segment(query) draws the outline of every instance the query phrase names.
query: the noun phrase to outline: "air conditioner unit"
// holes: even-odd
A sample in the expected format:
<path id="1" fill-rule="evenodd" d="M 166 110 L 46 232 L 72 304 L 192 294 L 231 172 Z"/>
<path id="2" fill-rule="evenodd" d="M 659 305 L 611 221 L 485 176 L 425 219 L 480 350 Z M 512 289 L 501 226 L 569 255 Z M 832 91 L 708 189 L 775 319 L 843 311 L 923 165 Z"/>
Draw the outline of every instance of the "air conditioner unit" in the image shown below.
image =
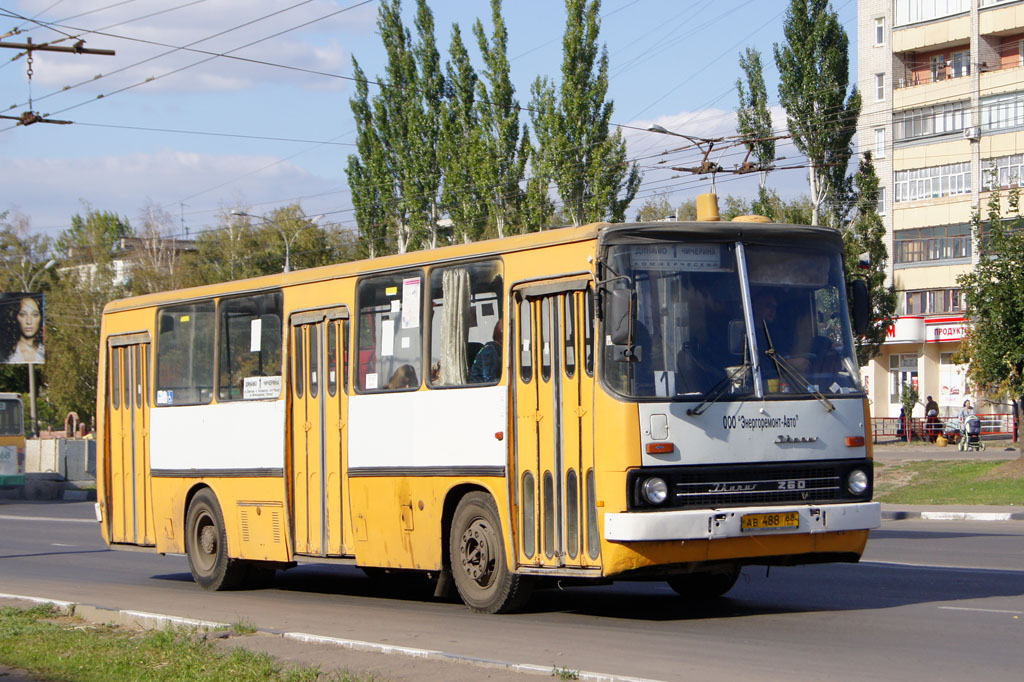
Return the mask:
<path id="1" fill-rule="evenodd" d="M 963 134 L 965 139 L 969 139 L 974 140 L 980 138 L 980 129 L 976 126 L 972 126 L 963 128 Z"/>

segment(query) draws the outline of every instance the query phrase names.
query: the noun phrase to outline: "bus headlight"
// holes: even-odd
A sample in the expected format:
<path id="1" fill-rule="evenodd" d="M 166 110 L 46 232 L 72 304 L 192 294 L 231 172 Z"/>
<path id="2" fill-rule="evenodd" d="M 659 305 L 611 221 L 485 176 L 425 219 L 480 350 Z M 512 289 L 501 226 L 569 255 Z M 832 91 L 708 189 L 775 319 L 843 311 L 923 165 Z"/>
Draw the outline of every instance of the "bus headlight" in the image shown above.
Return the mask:
<path id="1" fill-rule="evenodd" d="M 663 479 L 656 477 L 646 478 L 641 487 L 641 492 L 645 501 L 654 505 L 658 505 L 664 502 L 668 495 L 668 488 L 666 483 Z"/>
<path id="2" fill-rule="evenodd" d="M 857 495 L 864 493 L 868 486 L 868 477 L 866 473 L 858 468 L 849 473 L 847 483 L 848 489 L 852 494 Z"/>

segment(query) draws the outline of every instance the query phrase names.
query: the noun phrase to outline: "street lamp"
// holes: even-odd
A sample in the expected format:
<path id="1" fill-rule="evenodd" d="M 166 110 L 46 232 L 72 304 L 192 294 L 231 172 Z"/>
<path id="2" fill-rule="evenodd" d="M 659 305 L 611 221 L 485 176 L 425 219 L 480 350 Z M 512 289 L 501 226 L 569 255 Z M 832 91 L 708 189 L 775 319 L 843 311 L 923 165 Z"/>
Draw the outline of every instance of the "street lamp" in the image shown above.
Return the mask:
<path id="1" fill-rule="evenodd" d="M 671 131 L 658 124 L 652 124 L 647 130 L 651 132 L 680 137 L 686 139 L 695 144 L 708 141 L 702 139 Z"/>
<path id="2" fill-rule="evenodd" d="M 26 281 L 23 274 L 21 274 L 21 279 L 24 286 L 23 292 L 31 292 L 32 286 L 39 275 L 51 269 L 57 264 L 56 260 L 51 258 L 38 270 Z M 23 266 L 27 263 L 23 260 Z"/>
<path id="3" fill-rule="evenodd" d="M 230 215 L 254 218 L 261 221 L 266 224 L 274 226 L 280 233 L 285 244 L 285 259 L 283 272 L 287 273 L 291 271 L 290 264 L 290 249 L 293 241 L 300 233 L 311 225 L 304 225 L 297 230 L 289 237 L 281 227 L 276 223 L 268 220 L 264 217 L 237 210 L 233 210 Z M 313 224 L 317 224 L 324 216 L 321 214 L 310 219 Z"/>

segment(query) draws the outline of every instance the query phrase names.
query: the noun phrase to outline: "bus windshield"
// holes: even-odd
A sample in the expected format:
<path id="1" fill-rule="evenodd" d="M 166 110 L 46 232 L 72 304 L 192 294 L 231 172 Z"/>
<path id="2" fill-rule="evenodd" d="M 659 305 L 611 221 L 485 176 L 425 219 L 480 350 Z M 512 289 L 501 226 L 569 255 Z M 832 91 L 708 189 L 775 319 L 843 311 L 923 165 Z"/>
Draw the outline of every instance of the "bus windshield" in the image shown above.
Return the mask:
<path id="1" fill-rule="evenodd" d="M 22 404 L 20 400 L 0 399 L 0 436 L 19 436 L 23 434 L 23 416 Z"/>
<path id="2" fill-rule="evenodd" d="M 810 393 L 833 395 L 861 392 L 845 298 L 841 253 L 827 249 L 744 245 L 746 278 L 741 277 L 737 243 L 678 243 L 616 245 L 609 248 L 607 265 L 618 279 L 614 286 L 633 286 L 636 298 L 632 359 L 625 362 L 614 346 L 606 345 L 605 378 L 610 387 L 625 395 L 643 398 L 660 397 L 700 400 L 717 393 L 735 397 L 749 397 L 755 393 L 755 352 L 763 394 Z M 750 318 L 745 314 L 742 289 L 749 286 Z"/>

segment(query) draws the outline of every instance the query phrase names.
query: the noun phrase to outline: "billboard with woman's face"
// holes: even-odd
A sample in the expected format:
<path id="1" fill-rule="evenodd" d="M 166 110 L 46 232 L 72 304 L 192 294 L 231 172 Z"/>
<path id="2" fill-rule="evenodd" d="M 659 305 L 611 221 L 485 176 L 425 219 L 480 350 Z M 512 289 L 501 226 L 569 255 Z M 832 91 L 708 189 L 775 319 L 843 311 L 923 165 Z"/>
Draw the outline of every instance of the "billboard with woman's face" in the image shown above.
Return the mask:
<path id="1" fill-rule="evenodd" d="M 44 363 L 44 299 L 42 293 L 10 292 L 0 294 L 0 363 L 13 364 Z"/>

